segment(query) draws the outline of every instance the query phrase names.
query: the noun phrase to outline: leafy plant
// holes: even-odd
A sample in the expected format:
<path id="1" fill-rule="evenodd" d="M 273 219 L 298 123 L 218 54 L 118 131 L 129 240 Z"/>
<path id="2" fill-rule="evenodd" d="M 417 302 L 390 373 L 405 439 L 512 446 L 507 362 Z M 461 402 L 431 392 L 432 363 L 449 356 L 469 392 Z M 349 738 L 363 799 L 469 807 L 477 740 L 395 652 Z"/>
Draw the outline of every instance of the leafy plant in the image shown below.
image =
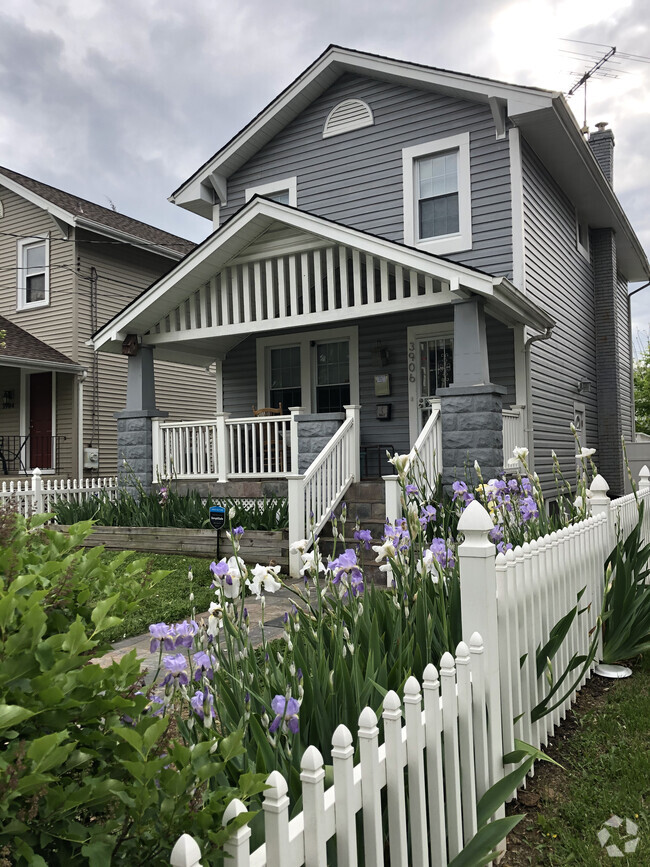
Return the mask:
<path id="1" fill-rule="evenodd" d="M 282 529 L 288 527 L 288 506 L 286 498 L 275 497 L 247 506 L 240 500 L 230 499 L 215 501 L 210 496 L 203 498 L 196 490 L 180 495 L 167 486 L 162 485 L 157 492 L 146 493 L 140 486 L 135 495 L 124 489 L 119 489 L 114 500 L 103 491 L 79 501 L 60 499 L 55 503 L 54 512 L 58 523 L 64 525 L 71 524 L 84 520 L 92 520 L 101 526 L 158 527 L 173 527 L 193 529 L 205 529 L 210 526 L 208 516 L 210 505 L 227 505 L 227 509 L 234 508 L 236 516 L 235 524 L 240 524 L 250 530 Z"/>
<path id="2" fill-rule="evenodd" d="M 140 666 L 134 651 L 104 668 L 99 661 L 108 648 L 101 635 L 153 589 L 164 573 L 145 574 L 142 560 L 124 564 L 122 556 L 103 562 L 100 549 L 78 549 L 91 528 L 90 521 L 72 526 L 68 536 L 41 527 L 48 515 L 29 520 L 3 511 L 0 518 L 0 849 L 15 865 L 54 865 L 139 863 L 166 864 L 177 835 L 187 831 L 206 844 L 223 842 L 221 822 L 226 803 L 234 796 L 246 798 L 263 788 L 262 778 L 248 776 L 239 781 L 232 770 L 243 751 L 239 735 L 226 739 L 212 736 L 196 749 L 170 730 L 168 719 L 159 720 L 148 696 L 143 694 Z M 204 863 L 218 863 L 219 848 Z M 125 566 L 117 579 L 117 564 Z"/>
<path id="3" fill-rule="evenodd" d="M 637 523 L 627 538 L 618 542 L 605 563 L 606 581 L 604 598 L 603 661 L 609 663 L 631 658 L 650 649 L 650 586 L 647 582 L 650 571 L 647 564 L 650 557 L 650 544 L 643 544 L 643 521 L 645 502 L 641 499 L 638 503 L 639 515 Z"/>

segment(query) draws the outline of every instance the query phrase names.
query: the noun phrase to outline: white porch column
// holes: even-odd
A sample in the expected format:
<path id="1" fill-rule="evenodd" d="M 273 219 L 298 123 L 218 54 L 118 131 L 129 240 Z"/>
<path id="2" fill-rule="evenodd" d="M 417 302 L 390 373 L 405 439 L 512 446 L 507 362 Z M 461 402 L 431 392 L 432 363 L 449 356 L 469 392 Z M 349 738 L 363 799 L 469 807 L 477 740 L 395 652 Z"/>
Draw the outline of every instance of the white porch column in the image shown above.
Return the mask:
<path id="1" fill-rule="evenodd" d="M 350 456 L 350 467 L 355 482 L 359 482 L 361 475 L 360 446 L 360 405 L 344 405 L 344 409 L 346 413 L 346 417 L 352 419 L 354 435 L 352 449 L 352 453 Z"/>
<path id="2" fill-rule="evenodd" d="M 301 406 L 290 407 L 289 411 L 291 415 L 290 432 L 291 464 L 291 470 L 292 474 L 298 474 L 299 470 L 299 442 L 297 417 L 305 412 L 305 408 Z"/>

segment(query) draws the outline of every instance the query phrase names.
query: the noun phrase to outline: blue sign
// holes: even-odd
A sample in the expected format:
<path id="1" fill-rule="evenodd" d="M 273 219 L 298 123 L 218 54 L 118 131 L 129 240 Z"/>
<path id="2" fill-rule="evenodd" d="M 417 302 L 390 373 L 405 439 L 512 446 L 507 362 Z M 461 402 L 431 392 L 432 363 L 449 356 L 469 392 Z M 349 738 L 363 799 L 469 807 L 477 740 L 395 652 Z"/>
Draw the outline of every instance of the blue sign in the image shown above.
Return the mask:
<path id="1" fill-rule="evenodd" d="M 220 506 L 211 506 L 209 509 L 209 518 L 211 526 L 216 530 L 220 530 L 225 524 L 225 508 Z"/>

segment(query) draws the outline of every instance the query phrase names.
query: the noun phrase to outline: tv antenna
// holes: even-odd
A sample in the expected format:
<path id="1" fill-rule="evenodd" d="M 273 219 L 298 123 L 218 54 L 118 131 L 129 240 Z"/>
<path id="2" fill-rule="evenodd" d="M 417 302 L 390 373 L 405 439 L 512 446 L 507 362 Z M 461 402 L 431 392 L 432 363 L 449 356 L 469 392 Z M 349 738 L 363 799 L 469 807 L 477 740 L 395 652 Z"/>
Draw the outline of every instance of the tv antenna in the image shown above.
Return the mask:
<path id="1" fill-rule="evenodd" d="M 563 38 L 561 42 L 568 43 L 567 48 L 560 49 L 561 53 L 569 55 L 572 60 L 582 65 L 588 63 L 592 65 L 584 72 L 574 72 L 578 79 L 568 92 L 568 97 L 573 96 L 580 87 L 584 87 L 584 119 L 583 132 L 587 132 L 587 84 L 590 78 L 594 77 L 603 78 L 618 78 L 622 75 L 628 74 L 631 70 L 624 68 L 630 63 L 650 63 L 650 58 L 617 50 L 616 46 Z M 613 59 L 616 54 L 616 60 Z"/>
<path id="2" fill-rule="evenodd" d="M 585 72 L 568 92 L 568 96 L 572 96 L 581 86 L 584 86 L 584 111 L 583 132 L 587 131 L 587 81 L 605 65 L 616 53 L 616 47 L 612 46 L 609 51 L 594 64 L 590 69 Z"/>

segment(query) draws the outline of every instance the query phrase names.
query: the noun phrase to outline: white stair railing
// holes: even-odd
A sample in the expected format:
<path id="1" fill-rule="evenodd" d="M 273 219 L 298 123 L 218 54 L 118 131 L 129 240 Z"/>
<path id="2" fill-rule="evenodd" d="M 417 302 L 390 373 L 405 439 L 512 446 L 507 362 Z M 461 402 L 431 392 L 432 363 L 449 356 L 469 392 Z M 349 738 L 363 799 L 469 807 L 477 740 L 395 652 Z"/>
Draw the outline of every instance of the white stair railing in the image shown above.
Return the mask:
<path id="1" fill-rule="evenodd" d="M 420 433 L 408 456 L 410 464 L 419 459 L 431 482 L 436 480 L 438 474 L 442 469 L 440 458 L 442 446 L 442 435 L 440 405 L 440 399 L 430 398 L 431 413 Z M 400 491 L 399 479 L 396 475 L 384 476 L 387 520 L 392 523 L 401 516 Z"/>
<path id="2" fill-rule="evenodd" d="M 359 406 L 345 406 L 346 420 L 304 474 L 288 475 L 289 536 L 292 543 L 305 538 L 310 548 L 313 536 L 320 532 L 352 483 L 360 479 L 360 447 Z M 290 550 L 289 568 L 292 577 L 298 577 L 300 566 L 300 554 Z"/>

